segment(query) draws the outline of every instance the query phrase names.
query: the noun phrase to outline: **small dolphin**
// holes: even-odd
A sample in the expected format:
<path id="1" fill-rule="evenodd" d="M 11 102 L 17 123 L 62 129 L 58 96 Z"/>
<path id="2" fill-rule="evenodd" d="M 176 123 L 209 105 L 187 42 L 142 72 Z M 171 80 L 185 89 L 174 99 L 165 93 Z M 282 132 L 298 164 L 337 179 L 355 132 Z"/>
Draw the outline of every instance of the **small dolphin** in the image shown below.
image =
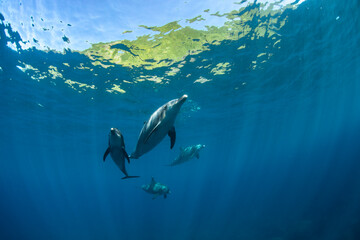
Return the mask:
<path id="1" fill-rule="evenodd" d="M 160 143 L 163 138 L 167 135 L 169 135 L 171 142 L 170 148 L 172 149 L 175 143 L 176 138 L 176 134 L 174 124 L 176 117 L 179 112 L 181 107 L 186 100 L 188 96 L 184 94 L 181 98 L 172 100 L 165 104 L 159 108 L 150 116 L 149 120 L 145 122 L 139 136 L 135 151 L 131 154 L 130 158 L 136 159 L 153 149 L 156 145 Z"/>
<path id="2" fill-rule="evenodd" d="M 191 146 L 184 148 L 180 148 L 180 152 L 179 156 L 168 166 L 173 166 L 181 164 L 188 161 L 193 158 L 196 157 L 198 160 L 199 158 L 199 153 L 201 149 L 205 147 L 205 145 L 199 144 Z"/>
<path id="3" fill-rule="evenodd" d="M 125 149 L 125 146 L 124 139 L 120 131 L 116 128 L 111 128 L 109 135 L 109 146 L 104 154 L 103 159 L 104 162 L 106 158 L 109 153 L 116 164 L 125 175 L 126 176 L 121 179 L 140 177 L 138 176 L 128 176 L 128 174 L 125 167 L 125 157 L 128 161 L 130 164 L 130 160 L 128 155 Z"/>
<path id="4" fill-rule="evenodd" d="M 158 197 L 159 196 L 163 195 L 165 199 L 166 197 L 167 199 L 167 194 L 170 194 L 171 192 L 169 188 L 167 186 L 155 181 L 154 178 L 153 176 L 150 184 L 141 185 L 143 186 L 141 188 L 146 192 L 154 195 L 153 198 L 154 199 Z"/>

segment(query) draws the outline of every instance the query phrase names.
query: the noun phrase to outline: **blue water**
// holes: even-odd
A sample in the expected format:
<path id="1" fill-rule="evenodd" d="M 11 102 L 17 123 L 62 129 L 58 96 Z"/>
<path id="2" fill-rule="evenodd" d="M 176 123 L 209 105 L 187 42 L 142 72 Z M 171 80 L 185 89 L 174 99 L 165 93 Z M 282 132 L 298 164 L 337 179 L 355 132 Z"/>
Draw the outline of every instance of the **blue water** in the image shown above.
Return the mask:
<path id="1" fill-rule="evenodd" d="M 236 41 L 225 41 L 194 57 L 200 61 L 183 66 L 180 75 L 168 84 L 160 85 L 144 82 L 128 88 L 126 94 L 110 94 L 106 92 L 104 79 L 120 76 L 124 79 L 133 79 L 143 70 L 160 75 L 169 69 L 146 70 L 119 66 L 107 69 L 91 65 L 91 59 L 74 51 L 68 50 L 63 54 L 34 48 L 13 50 L 7 46 L 7 42 L 19 43 L 21 36 L 11 29 L 11 23 L 0 21 L 0 229 L 0 239 L 250 239 L 293 240 L 302 239 L 351 240 L 360 238 L 360 1 L 309 1 L 303 2 L 296 10 L 285 10 L 283 17 L 287 17 L 287 24 L 277 32 L 281 37 L 281 48 L 274 50 L 273 57 L 260 68 L 249 70 L 249 63 L 267 44 L 266 40 L 254 40 L 247 38 Z M 169 138 L 165 139 L 152 151 L 127 165 L 128 175 L 141 175 L 138 179 L 120 180 L 124 176 L 109 158 L 104 164 L 102 157 L 107 147 L 107 135 L 111 127 L 117 127 L 123 132 L 128 153 L 134 149 L 143 122 L 163 103 L 187 93 L 189 97 L 176 120 L 177 140 L 173 150 L 169 149 Z M 97 84 L 98 90 L 79 93 L 60 82 L 36 81 L 16 67 L 20 60 L 45 71 L 51 65 L 67 71 L 62 72 L 64 78 Z M 195 66 L 203 59 L 230 62 L 233 70 L 214 81 L 203 84 L 192 84 L 197 79 L 208 74 Z M 206 144 L 199 158 L 175 167 L 165 167 L 178 155 L 180 146 Z M 151 176 L 170 187 L 172 193 L 166 198 L 153 199 L 139 187 L 150 182 Z M 83 63 L 94 71 L 68 71 L 63 62 L 75 65 Z M 246 51 L 235 51 L 242 43 L 247 45 Z M 191 79 L 183 77 L 191 73 Z"/>

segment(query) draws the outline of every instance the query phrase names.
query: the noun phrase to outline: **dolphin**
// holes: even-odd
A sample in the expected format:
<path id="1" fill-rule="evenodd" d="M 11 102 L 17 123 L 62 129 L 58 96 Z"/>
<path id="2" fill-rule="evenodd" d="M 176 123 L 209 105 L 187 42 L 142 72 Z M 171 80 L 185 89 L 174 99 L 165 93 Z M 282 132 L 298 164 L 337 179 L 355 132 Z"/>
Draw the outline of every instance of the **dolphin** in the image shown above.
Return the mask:
<path id="1" fill-rule="evenodd" d="M 135 151 L 130 155 L 130 158 L 138 159 L 139 157 L 153 149 L 156 145 L 160 143 L 163 138 L 167 135 L 169 135 L 171 144 L 170 147 L 172 149 L 175 143 L 176 138 L 176 134 L 174 124 L 176 117 L 179 112 L 181 107 L 186 100 L 188 96 L 184 95 L 178 99 L 171 100 L 159 108 L 150 116 L 149 120 L 145 122 L 139 135 L 139 136 Z"/>
<path id="2" fill-rule="evenodd" d="M 140 176 L 129 176 L 126 170 L 125 165 L 125 157 L 128 161 L 130 164 L 130 160 L 128 155 L 125 149 L 125 146 L 124 139 L 120 131 L 116 128 L 111 128 L 109 135 L 109 146 L 105 152 L 103 158 L 104 162 L 106 158 L 109 153 L 116 164 L 125 175 L 126 176 L 121 179 L 132 178 L 136 178 Z"/>
<path id="3" fill-rule="evenodd" d="M 181 164 L 188 161 L 193 158 L 196 157 L 198 160 L 199 158 L 199 153 L 201 149 L 205 147 L 205 145 L 199 144 L 191 146 L 184 148 L 180 148 L 180 153 L 178 157 L 169 165 L 167 166 L 173 166 Z"/>
<path id="4" fill-rule="evenodd" d="M 154 195 L 153 198 L 154 199 L 158 197 L 159 196 L 163 195 L 165 199 L 166 197 L 167 199 L 167 194 L 170 194 L 171 192 L 169 188 L 165 185 L 155 181 L 154 178 L 153 176 L 150 184 L 141 185 L 143 186 L 141 188 L 146 192 Z"/>

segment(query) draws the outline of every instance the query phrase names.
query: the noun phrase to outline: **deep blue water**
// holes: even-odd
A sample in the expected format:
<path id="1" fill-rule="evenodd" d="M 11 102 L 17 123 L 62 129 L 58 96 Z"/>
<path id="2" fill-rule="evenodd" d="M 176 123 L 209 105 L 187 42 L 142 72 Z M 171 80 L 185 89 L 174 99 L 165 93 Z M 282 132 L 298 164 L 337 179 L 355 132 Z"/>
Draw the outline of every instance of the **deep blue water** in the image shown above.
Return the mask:
<path id="1" fill-rule="evenodd" d="M 272 58 L 260 68 L 252 71 L 248 67 L 254 55 L 267 45 L 266 40 L 242 39 L 238 41 L 225 41 L 196 56 L 210 61 L 225 60 L 232 64 L 232 71 L 216 80 L 202 85 L 193 85 L 194 80 L 206 74 L 194 64 L 185 65 L 180 75 L 168 84 L 138 83 L 128 89 L 126 94 L 109 94 L 101 84 L 109 75 L 131 78 L 143 69 L 130 69 L 120 66 L 108 69 L 92 66 L 85 56 L 69 50 L 64 54 L 33 49 L 13 51 L 7 45 L 8 40 L 19 43 L 21 36 L 11 30 L 11 25 L 1 20 L 0 29 L 0 159 L 0 239 L 291 239 L 322 239 L 331 240 L 360 239 L 360 6 L 358 0 L 342 1 L 310 1 L 303 3 L 295 10 L 285 10 L 287 24 L 277 32 L 281 37 L 281 48 L 274 50 Z M 104 164 L 102 157 L 107 147 L 107 135 L 110 127 L 117 127 L 123 132 L 128 153 L 134 149 L 143 122 L 160 106 L 169 100 L 179 97 L 186 92 L 189 97 L 176 121 L 177 137 L 174 149 L 170 151 L 167 137 L 154 150 L 127 165 L 128 173 L 142 178 L 122 180 L 123 175 L 109 158 Z M 45 69 L 50 65 L 65 69 L 63 62 L 73 64 L 82 63 L 93 68 L 94 72 L 65 71 L 64 77 L 76 80 L 87 79 L 88 83 L 96 83 L 99 88 L 95 91 L 87 91 L 80 94 L 64 84 L 47 81 L 35 81 L 17 68 L 18 60 Z M 200 153 L 200 158 L 176 167 L 165 166 L 177 156 L 180 147 L 199 143 L 207 145 Z M 170 187 L 172 193 L 166 198 L 153 199 L 139 187 L 150 182 L 151 176 Z M 246 51 L 236 51 L 239 41 L 247 45 Z M 161 74 L 169 69 L 147 70 Z M 191 72 L 193 79 L 183 78 Z M 235 90 L 244 80 L 246 85 Z M 10 33 L 11 39 L 5 36 L 5 31 Z"/>

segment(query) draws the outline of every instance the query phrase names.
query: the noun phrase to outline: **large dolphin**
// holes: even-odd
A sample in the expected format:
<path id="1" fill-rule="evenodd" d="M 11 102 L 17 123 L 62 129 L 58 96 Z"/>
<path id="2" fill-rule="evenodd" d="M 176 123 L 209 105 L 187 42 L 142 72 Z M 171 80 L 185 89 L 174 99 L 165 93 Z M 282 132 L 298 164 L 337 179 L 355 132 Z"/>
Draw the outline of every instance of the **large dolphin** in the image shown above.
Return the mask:
<path id="1" fill-rule="evenodd" d="M 166 197 L 167 199 L 167 194 L 170 194 L 171 192 L 169 188 L 165 185 L 155 181 L 153 177 L 152 176 L 151 183 L 149 184 L 142 185 L 142 187 L 141 188 L 148 193 L 153 194 L 153 199 L 154 199 L 159 196 L 163 195 L 165 199 Z"/>
<path id="2" fill-rule="evenodd" d="M 125 165 L 125 158 L 127 159 L 130 164 L 130 160 L 128 155 L 125 149 L 125 146 L 124 139 L 120 131 L 116 128 L 111 128 L 109 135 L 109 146 L 104 154 L 103 159 L 104 162 L 106 158 L 109 153 L 116 164 L 125 175 L 126 176 L 121 179 L 131 178 L 135 178 L 139 176 L 129 176 L 126 170 Z"/>
<path id="3" fill-rule="evenodd" d="M 139 136 L 135 151 L 131 154 L 130 158 L 134 158 L 136 159 L 153 149 L 156 145 L 160 143 L 163 138 L 167 135 L 169 135 L 171 142 L 170 148 L 172 149 L 175 143 L 176 138 L 176 134 L 174 124 L 176 117 L 179 112 L 181 107 L 186 100 L 188 96 L 184 94 L 182 97 L 170 101 L 159 108 L 150 116 L 149 120 L 145 122 Z"/>
<path id="4" fill-rule="evenodd" d="M 180 152 L 179 156 L 168 166 L 173 166 L 181 164 L 188 161 L 193 158 L 196 157 L 198 160 L 199 158 L 199 152 L 203 147 L 204 149 L 205 145 L 199 144 L 191 146 L 184 148 L 180 148 Z"/>

